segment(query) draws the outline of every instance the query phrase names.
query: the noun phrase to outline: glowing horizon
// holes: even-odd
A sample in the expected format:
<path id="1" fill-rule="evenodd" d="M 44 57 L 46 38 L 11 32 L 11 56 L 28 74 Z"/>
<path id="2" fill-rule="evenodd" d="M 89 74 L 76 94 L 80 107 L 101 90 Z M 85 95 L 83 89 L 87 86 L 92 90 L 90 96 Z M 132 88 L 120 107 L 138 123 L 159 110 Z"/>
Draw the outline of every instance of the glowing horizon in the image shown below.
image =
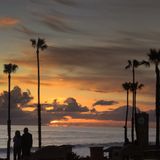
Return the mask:
<path id="1" fill-rule="evenodd" d="M 73 0 L 74 3 L 62 3 L 61 1 L 37 0 L 32 1 L 24 0 L 23 2 L 20 0 L 6 0 L 1 3 L 0 10 L 1 14 L 0 19 L 0 31 L 1 35 L 0 42 L 0 63 L 1 67 L 0 74 L 1 77 L 0 82 L 1 97 L 3 100 L 3 91 L 7 91 L 8 84 L 7 77 L 3 72 L 3 65 L 9 63 L 17 64 L 19 68 L 16 73 L 12 74 L 11 89 L 18 85 L 22 91 L 30 90 L 32 97 L 29 102 L 19 109 L 20 114 L 26 114 L 29 112 L 35 114 L 37 99 L 37 66 L 35 49 L 31 45 L 30 38 L 45 38 L 48 48 L 42 52 L 40 51 L 41 102 L 47 108 L 42 108 L 45 114 L 50 114 L 49 121 L 54 115 L 54 106 L 52 106 L 55 99 L 64 110 L 66 110 L 65 115 L 58 115 L 52 120 L 62 119 L 66 116 L 76 116 L 72 119 L 84 120 L 86 115 L 79 119 L 80 113 L 89 110 L 95 110 L 99 113 L 103 113 L 114 110 L 126 105 L 126 93 L 122 87 L 122 83 L 132 81 L 132 75 L 131 70 L 125 70 L 128 59 L 148 60 L 147 54 L 150 48 L 159 48 L 159 34 L 160 22 L 157 21 L 160 12 L 158 7 L 160 2 L 156 1 L 154 4 L 148 1 L 141 1 L 130 2 L 126 0 L 117 3 L 117 0 L 109 1 L 99 1 L 93 0 L 90 6 L 90 0 L 81 1 Z M 137 93 L 137 106 L 144 111 L 155 110 L 155 79 L 154 64 L 149 68 L 142 66 L 136 69 L 136 81 L 144 84 L 144 88 Z M 79 115 L 71 114 L 65 103 L 67 98 L 75 98 L 77 107 Z M 105 102 L 105 104 L 101 103 L 94 106 L 95 102 Z M 132 105 L 132 98 L 130 94 L 130 105 Z M 3 103 L 0 103 L 2 108 L 4 107 Z M 49 120 L 45 118 L 45 124 Z M 83 123 L 90 123 L 86 121 Z"/>

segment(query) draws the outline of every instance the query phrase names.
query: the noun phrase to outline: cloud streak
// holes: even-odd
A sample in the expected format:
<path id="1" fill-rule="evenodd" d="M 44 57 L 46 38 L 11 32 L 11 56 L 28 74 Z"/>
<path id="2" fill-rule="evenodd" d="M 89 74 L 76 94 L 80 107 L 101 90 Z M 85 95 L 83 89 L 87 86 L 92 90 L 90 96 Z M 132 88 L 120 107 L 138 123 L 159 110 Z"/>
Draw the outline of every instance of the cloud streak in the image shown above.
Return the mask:
<path id="1" fill-rule="evenodd" d="M 21 24 L 20 26 L 19 24 L 19 26 L 15 28 L 15 30 L 28 36 L 32 37 L 36 35 L 37 35 L 37 33 L 31 29 L 30 29 L 27 27 Z"/>
<path id="2" fill-rule="evenodd" d="M 109 101 L 103 100 L 99 100 L 97 101 L 92 105 L 95 106 L 99 105 L 104 106 L 108 106 L 113 105 L 119 103 L 116 101 Z"/>
<path id="3" fill-rule="evenodd" d="M 125 66 L 128 60 L 133 58 L 132 54 L 139 59 L 139 54 L 142 52 L 141 57 L 145 56 L 147 51 L 132 48 L 120 47 L 92 47 L 94 46 L 86 47 L 55 47 L 49 46 L 45 54 L 41 54 L 40 57 L 42 72 L 42 83 L 49 85 L 54 84 L 59 86 L 63 85 L 70 86 L 77 88 L 81 90 L 85 90 L 104 93 L 112 91 L 117 92 L 122 91 L 121 86 L 129 75 L 131 71 L 125 70 Z M 10 60 L 11 59 L 6 60 L 17 64 L 20 66 L 27 67 L 32 70 L 36 68 L 36 58 L 34 54 L 30 52 L 22 56 L 24 57 L 17 58 Z M 136 73 L 139 80 L 143 82 L 146 87 L 148 83 L 153 84 L 153 78 L 148 76 L 153 72 L 149 69 L 144 67 L 140 67 Z M 23 80 L 33 83 L 37 84 L 28 77 L 24 78 L 22 77 Z M 54 71 L 54 75 L 45 74 L 43 77 L 43 73 L 53 73 Z M 148 91 L 145 86 L 144 91 Z M 32 74 L 30 77 L 35 78 Z M 154 86 L 150 86 L 151 89 Z M 59 72 L 56 71 L 59 70 Z"/>
<path id="4" fill-rule="evenodd" d="M 64 17 L 52 16 L 47 16 L 43 18 L 44 19 L 40 21 L 51 29 L 55 31 L 62 32 L 76 32 L 76 29 L 72 28 L 71 26 L 67 24 L 66 19 L 65 21 Z"/>
<path id="5" fill-rule="evenodd" d="M 76 6 L 76 4 L 77 4 L 75 0 L 52 0 L 54 1 L 61 4 L 69 6 Z"/>
<path id="6" fill-rule="evenodd" d="M 8 17 L 3 17 L 1 18 L 0 19 L 0 27 L 11 26 L 17 25 L 19 22 L 19 20 L 14 18 Z"/>

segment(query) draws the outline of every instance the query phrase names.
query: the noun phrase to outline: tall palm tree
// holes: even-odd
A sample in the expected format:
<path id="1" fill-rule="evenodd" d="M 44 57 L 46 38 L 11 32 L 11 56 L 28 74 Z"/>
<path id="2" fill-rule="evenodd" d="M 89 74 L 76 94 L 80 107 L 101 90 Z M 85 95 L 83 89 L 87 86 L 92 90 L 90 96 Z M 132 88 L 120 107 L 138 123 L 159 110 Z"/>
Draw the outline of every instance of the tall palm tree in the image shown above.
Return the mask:
<path id="1" fill-rule="evenodd" d="M 160 112 L 159 114 L 160 110 L 160 76 L 159 72 L 160 56 L 160 50 L 150 49 L 150 53 L 148 54 L 149 60 L 149 61 L 155 65 L 156 81 L 156 92 L 155 103 L 156 119 L 156 143 L 157 147 L 160 143 L 159 140 L 160 142 L 160 136 L 159 138 L 160 134 L 159 136 L 160 132 L 159 130 L 160 126 Z"/>
<path id="2" fill-rule="evenodd" d="M 136 102 L 137 96 L 137 90 L 141 90 L 144 86 L 144 84 L 139 84 L 139 82 L 133 83 L 135 84 L 131 83 L 130 91 L 131 90 L 133 92 L 135 92 L 135 116 L 137 112 L 136 106 L 138 106 L 136 104 L 137 100 Z"/>
<path id="3" fill-rule="evenodd" d="M 129 101 L 129 92 L 131 88 L 131 82 L 126 82 L 122 84 L 123 89 L 127 92 L 127 98 L 126 111 L 125 121 L 124 130 L 124 139 L 126 143 L 128 138 L 127 132 L 127 128 L 128 130 L 127 125 L 128 119 L 128 115 Z"/>
<path id="4" fill-rule="evenodd" d="M 132 60 L 128 60 L 128 65 L 124 68 L 127 69 L 131 68 L 132 72 L 132 83 L 135 84 L 135 78 L 136 80 L 135 75 L 135 69 L 142 65 L 149 66 L 149 62 L 142 60 L 144 61 L 140 61 L 133 59 L 135 60 L 130 61 Z M 133 104 L 132 109 L 132 119 L 131 128 L 131 132 L 132 144 L 134 141 L 134 132 L 135 122 L 135 118 L 134 114 L 135 116 L 136 101 L 136 96 L 135 98 L 136 94 L 136 92 L 137 91 L 133 90 L 132 99 L 132 106 Z"/>
<path id="5" fill-rule="evenodd" d="M 137 90 L 141 90 L 144 87 L 144 84 L 140 84 L 137 82 L 133 84 L 133 83 L 131 84 L 131 92 L 135 92 L 135 108 L 134 108 L 134 117 L 135 117 L 135 129 L 138 129 L 136 127 L 137 122 L 136 123 L 137 107 L 136 107 L 136 102 L 138 101 L 136 99 L 137 99 Z M 137 134 L 136 134 L 136 137 L 137 137 Z M 137 132 L 136 132 L 137 133 Z"/>
<path id="6" fill-rule="evenodd" d="M 10 160 L 10 151 L 11 135 L 11 113 L 10 115 L 11 111 L 10 113 L 11 108 L 10 101 L 11 97 L 10 93 L 11 79 L 11 73 L 17 72 L 16 71 L 18 68 L 19 67 L 15 64 L 11 64 L 11 63 L 9 64 L 4 64 L 4 70 L 3 72 L 7 74 L 8 74 L 8 114 L 7 127 L 8 135 L 7 150 L 7 159 Z"/>
<path id="7" fill-rule="evenodd" d="M 40 64 L 39 55 L 39 51 L 42 50 L 42 51 L 47 48 L 47 47 L 46 43 L 44 39 L 38 38 L 37 40 L 33 39 L 29 40 L 32 42 L 32 48 L 33 46 L 36 50 L 37 60 L 37 74 L 38 78 L 37 76 L 38 82 L 38 86 L 37 90 L 38 98 L 37 106 L 38 110 L 38 136 L 39 148 L 41 148 L 41 111 L 40 96 Z"/>

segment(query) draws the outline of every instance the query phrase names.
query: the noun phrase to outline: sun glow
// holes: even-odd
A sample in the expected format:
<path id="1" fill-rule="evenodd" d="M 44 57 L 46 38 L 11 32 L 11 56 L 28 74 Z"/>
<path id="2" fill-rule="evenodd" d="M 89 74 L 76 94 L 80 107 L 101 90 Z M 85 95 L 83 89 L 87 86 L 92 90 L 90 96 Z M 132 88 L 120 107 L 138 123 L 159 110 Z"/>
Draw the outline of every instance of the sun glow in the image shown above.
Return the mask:
<path id="1" fill-rule="evenodd" d="M 51 106 L 49 107 L 44 108 L 48 111 L 53 110 L 53 107 Z"/>
<path id="2" fill-rule="evenodd" d="M 87 126 L 93 125 L 98 126 L 115 126 L 113 125 L 118 126 L 116 125 L 120 126 L 123 125 L 124 122 L 123 121 L 119 121 L 115 122 L 117 121 L 107 120 L 101 120 L 91 119 L 87 119 L 73 118 L 69 116 L 65 116 L 64 119 L 60 120 L 54 120 L 50 121 L 50 124 L 48 125 L 53 126 L 71 126 L 69 125 L 82 126 L 80 125 Z"/>
<path id="3" fill-rule="evenodd" d="M 50 122 L 50 124 L 54 124 L 62 122 L 59 120 L 54 120 Z"/>
<path id="4" fill-rule="evenodd" d="M 35 108 L 33 107 L 25 107 L 27 108 L 22 108 L 22 111 L 26 111 L 31 112 L 35 110 Z"/>
<path id="5" fill-rule="evenodd" d="M 67 99 L 64 97 L 58 97 L 57 100 L 59 103 L 65 103 L 63 102 Z"/>

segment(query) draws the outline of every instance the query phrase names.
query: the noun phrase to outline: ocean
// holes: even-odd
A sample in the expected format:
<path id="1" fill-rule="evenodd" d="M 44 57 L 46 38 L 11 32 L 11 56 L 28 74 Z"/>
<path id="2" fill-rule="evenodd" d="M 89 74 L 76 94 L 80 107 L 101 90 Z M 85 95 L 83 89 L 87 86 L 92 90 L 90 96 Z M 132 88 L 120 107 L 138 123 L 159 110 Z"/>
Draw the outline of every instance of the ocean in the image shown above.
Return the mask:
<path id="1" fill-rule="evenodd" d="M 91 126 L 93 127 L 71 126 L 65 126 L 67 127 L 61 126 L 42 126 L 42 146 L 51 145 L 73 145 L 73 152 L 81 156 L 86 156 L 90 154 L 89 147 L 96 146 L 102 146 L 106 148 L 113 145 L 120 145 L 123 143 L 124 139 L 124 131 L 123 127 L 97 127 Z M 12 139 L 14 136 L 14 134 L 16 130 L 20 130 L 20 131 L 22 135 L 24 127 L 29 127 L 29 132 L 32 134 L 33 138 L 33 146 L 35 149 L 38 145 L 38 132 L 37 134 L 38 127 L 36 126 L 31 126 L 13 125 L 12 128 Z M 7 136 L 7 126 L 5 125 L 0 125 L 0 157 L 6 157 Z M 149 131 L 149 141 L 154 143 L 155 139 L 155 128 L 150 128 Z M 11 146 L 13 146 L 13 142 L 12 140 Z M 130 133 L 130 128 L 128 132 Z"/>

